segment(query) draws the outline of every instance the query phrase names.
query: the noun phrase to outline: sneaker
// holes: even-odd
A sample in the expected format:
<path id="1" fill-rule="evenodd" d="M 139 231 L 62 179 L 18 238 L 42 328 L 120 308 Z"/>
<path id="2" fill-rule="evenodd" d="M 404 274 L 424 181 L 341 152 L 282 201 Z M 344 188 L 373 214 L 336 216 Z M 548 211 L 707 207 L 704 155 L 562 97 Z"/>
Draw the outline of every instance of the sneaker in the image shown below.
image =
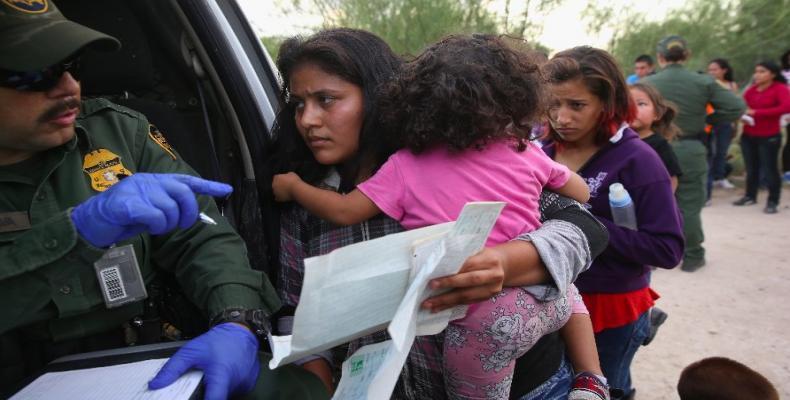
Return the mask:
<path id="1" fill-rule="evenodd" d="M 774 202 L 768 202 L 766 206 L 763 211 L 764 213 L 769 214 L 776 214 L 778 211 L 777 206 L 778 208 L 778 204 Z"/>
<path id="2" fill-rule="evenodd" d="M 568 395 L 568 400 L 610 400 L 609 387 L 601 378 L 594 374 L 589 372 L 583 372 L 576 375 L 573 382 L 572 388 Z"/>
<path id="3" fill-rule="evenodd" d="M 704 207 L 710 207 L 712 204 L 712 199 L 707 199 L 703 206 Z"/>
<path id="4" fill-rule="evenodd" d="M 681 270 L 685 271 L 686 272 L 694 272 L 706 264 L 705 260 L 703 259 L 699 259 L 701 260 L 684 260 L 682 264 L 681 265 Z"/>
<path id="5" fill-rule="evenodd" d="M 790 183 L 790 171 L 787 171 L 783 173 L 782 177 L 784 181 Z"/>
<path id="6" fill-rule="evenodd" d="M 756 200 L 755 199 L 748 196 L 743 196 L 743 197 L 739 199 L 732 203 L 733 205 L 737 206 L 752 205 L 756 204 Z"/>
<path id="7" fill-rule="evenodd" d="M 729 180 L 725 178 L 726 179 L 717 180 L 713 182 L 714 186 L 727 190 L 730 190 L 735 189 L 735 185 L 732 184 Z"/>
<path id="8" fill-rule="evenodd" d="M 667 320 L 668 314 L 662 310 L 657 307 L 653 307 L 650 311 L 650 330 L 649 334 L 645 339 L 642 345 L 646 346 L 650 344 L 656 336 L 658 328 Z"/>

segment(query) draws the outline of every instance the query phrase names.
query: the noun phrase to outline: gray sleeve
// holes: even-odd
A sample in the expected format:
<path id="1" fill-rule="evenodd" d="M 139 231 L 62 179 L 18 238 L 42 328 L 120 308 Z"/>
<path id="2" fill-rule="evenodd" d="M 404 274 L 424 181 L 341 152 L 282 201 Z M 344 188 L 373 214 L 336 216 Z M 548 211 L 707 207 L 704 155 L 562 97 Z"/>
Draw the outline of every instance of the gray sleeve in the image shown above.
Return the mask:
<path id="1" fill-rule="evenodd" d="M 592 262 L 591 253 L 587 238 L 582 230 L 572 223 L 561 220 L 548 220 L 537 230 L 518 236 L 515 240 L 531 241 L 535 246 L 546 268 L 555 284 L 532 285 L 524 288 L 537 299 L 543 301 L 553 300 L 565 294 L 570 284 L 574 282 L 579 274 L 588 269 Z"/>

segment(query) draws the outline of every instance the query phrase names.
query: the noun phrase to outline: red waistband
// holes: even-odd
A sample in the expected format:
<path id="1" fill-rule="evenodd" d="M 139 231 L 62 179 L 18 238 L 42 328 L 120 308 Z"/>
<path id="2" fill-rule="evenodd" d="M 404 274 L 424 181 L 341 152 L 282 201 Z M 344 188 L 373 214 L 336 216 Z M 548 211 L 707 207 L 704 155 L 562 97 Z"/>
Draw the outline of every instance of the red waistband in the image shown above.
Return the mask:
<path id="1" fill-rule="evenodd" d="M 654 305 L 654 301 L 660 297 L 658 294 L 649 287 L 625 293 L 582 293 L 583 300 L 589 311 L 593 326 L 594 332 L 597 333 L 605 329 L 620 327 L 635 321 L 645 312 Z"/>

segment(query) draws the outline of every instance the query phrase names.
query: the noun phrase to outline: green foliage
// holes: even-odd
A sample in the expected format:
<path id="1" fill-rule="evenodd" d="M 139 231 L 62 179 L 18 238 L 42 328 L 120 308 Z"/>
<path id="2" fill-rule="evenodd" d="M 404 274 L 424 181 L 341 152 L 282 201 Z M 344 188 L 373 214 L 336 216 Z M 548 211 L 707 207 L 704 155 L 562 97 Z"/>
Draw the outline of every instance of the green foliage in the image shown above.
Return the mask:
<path id="1" fill-rule="evenodd" d="M 495 0 L 302 0 L 279 6 L 284 13 L 299 11 L 305 12 L 305 8 L 317 9 L 324 21 L 322 28 L 341 26 L 367 30 L 378 35 L 388 42 L 397 54 L 412 55 L 418 54 L 424 47 L 447 35 L 455 33 L 488 33 L 495 34 L 504 33 L 529 40 L 537 49 L 548 53 L 549 49 L 539 43 L 535 40 L 542 30 L 541 24 L 529 21 L 540 21 L 540 17 L 563 2 L 563 0 L 519 0 L 507 1 L 503 17 L 492 11 Z M 279 45 L 284 38 L 265 37 L 261 40 L 274 59 Z M 520 12 L 511 14 L 511 5 L 519 5 Z"/>
<path id="2" fill-rule="evenodd" d="M 498 33 L 497 17 L 487 9 L 490 0 L 477 1 L 472 0 L 313 0 L 324 16 L 325 26 L 339 26 L 352 27 L 367 30 L 377 34 L 390 44 L 397 53 L 406 54 L 417 54 L 425 45 L 433 42 L 450 33 Z"/>
<path id="3" fill-rule="evenodd" d="M 655 56 L 655 46 L 662 37 L 671 34 L 679 34 L 687 40 L 692 55 L 686 66 L 693 70 L 705 70 L 709 61 L 714 58 L 727 58 L 734 69 L 736 80 L 743 86 L 751 77 L 754 66 L 757 62 L 767 59 L 778 61 L 779 56 L 790 47 L 790 31 L 787 24 L 790 19 L 790 0 L 692 0 L 684 7 L 671 13 L 668 18 L 660 22 L 647 22 L 644 15 L 631 15 L 626 20 L 630 22 L 615 34 L 609 49 L 622 64 L 626 71 L 630 71 L 635 58 L 643 53 Z M 612 16 L 611 10 L 598 9 L 589 12 L 594 24 L 600 24 Z"/>
<path id="4" fill-rule="evenodd" d="M 282 42 L 287 38 L 285 37 L 281 37 L 261 37 L 260 39 L 263 45 L 273 60 L 276 60 L 279 52 L 279 47 Z"/>

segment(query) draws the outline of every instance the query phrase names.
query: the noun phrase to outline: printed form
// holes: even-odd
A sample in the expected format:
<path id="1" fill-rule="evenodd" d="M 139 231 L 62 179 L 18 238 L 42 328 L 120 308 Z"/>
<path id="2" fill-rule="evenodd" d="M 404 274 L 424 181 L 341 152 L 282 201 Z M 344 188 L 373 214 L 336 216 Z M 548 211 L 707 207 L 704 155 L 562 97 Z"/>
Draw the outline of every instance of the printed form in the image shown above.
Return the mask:
<path id="1" fill-rule="evenodd" d="M 159 390 L 149 390 L 147 384 L 168 359 L 153 359 L 143 361 L 102 367 L 46 373 L 14 395 L 10 400 L 78 399 L 85 400 L 104 400 L 108 399 L 121 400 L 186 400 L 191 398 L 202 379 L 203 372 L 194 370 L 190 371 L 179 378 L 172 384 Z"/>
<path id="2" fill-rule="evenodd" d="M 467 204 L 456 221 L 404 232 L 344 247 L 325 255 L 305 260 L 305 276 L 301 299 L 294 316 L 293 335 L 270 338 L 273 352 L 270 369 L 386 328 L 392 340 L 362 347 L 342 365 L 342 377 L 333 399 L 378 399 L 390 397 L 415 337 L 438 333 L 445 329 L 450 320 L 463 317 L 466 311 L 464 306 L 434 314 L 418 308 L 423 300 L 438 293 L 428 288 L 427 283 L 432 279 L 456 273 L 467 258 L 483 248 L 488 236 L 505 204 L 501 202 L 478 202 Z"/>

